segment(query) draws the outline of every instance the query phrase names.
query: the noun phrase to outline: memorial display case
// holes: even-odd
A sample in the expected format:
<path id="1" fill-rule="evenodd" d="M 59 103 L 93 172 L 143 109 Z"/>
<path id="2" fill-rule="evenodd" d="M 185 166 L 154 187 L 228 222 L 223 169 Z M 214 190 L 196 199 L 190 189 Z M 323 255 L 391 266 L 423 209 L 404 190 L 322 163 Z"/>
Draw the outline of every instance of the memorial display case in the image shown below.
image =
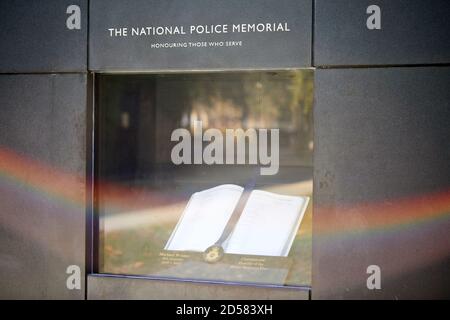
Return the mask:
<path id="1" fill-rule="evenodd" d="M 266 285 L 307 288 L 311 285 L 312 168 L 313 143 L 313 71 L 306 69 L 284 71 L 223 72 L 127 75 L 103 74 L 96 78 L 95 203 L 98 213 L 97 272 L 103 274 L 140 276 L 149 278 Z"/>

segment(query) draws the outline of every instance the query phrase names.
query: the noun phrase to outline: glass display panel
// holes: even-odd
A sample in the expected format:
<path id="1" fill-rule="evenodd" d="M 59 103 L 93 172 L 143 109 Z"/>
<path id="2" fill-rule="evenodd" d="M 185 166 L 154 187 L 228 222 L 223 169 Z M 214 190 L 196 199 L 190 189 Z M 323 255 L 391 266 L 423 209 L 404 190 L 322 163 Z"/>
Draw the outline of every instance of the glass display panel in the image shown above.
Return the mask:
<path id="1" fill-rule="evenodd" d="M 223 282 L 293 286 L 309 286 L 311 282 L 311 242 L 313 165 L 313 71 L 306 70 L 127 75 L 98 75 L 96 85 L 95 202 L 99 218 L 98 269 L 100 273 Z"/>

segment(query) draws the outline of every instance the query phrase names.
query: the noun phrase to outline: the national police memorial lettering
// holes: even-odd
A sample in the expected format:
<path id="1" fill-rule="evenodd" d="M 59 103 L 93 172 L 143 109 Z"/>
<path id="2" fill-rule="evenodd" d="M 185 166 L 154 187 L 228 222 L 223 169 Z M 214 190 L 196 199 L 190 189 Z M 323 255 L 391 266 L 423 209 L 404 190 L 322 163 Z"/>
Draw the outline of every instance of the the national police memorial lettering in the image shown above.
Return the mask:
<path id="1" fill-rule="evenodd" d="M 125 37 L 130 36 L 134 37 L 141 36 L 164 36 L 173 35 L 198 34 L 198 35 L 205 34 L 224 34 L 231 33 L 272 32 L 289 32 L 290 30 L 288 24 L 279 22 L 277 23 L 250 23 L 234 24 L 230 25 L 226 24 L 206 25 L 192 25 L 187 27 L 183 26 L 157 26 L 108 28 L 109 34 L 112 37 Z"/>

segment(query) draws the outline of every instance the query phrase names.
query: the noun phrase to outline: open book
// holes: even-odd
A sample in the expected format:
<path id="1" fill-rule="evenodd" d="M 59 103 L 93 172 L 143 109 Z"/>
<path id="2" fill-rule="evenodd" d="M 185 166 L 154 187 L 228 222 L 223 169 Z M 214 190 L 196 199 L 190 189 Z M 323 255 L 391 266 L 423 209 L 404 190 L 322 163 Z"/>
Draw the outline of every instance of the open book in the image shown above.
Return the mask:
<path id="1" fill-rule="evenodd" d="M 280 195 L 264 191 L 255 190 L 251 193 L 239 219 L 234 226 L 233 230 L 222 246 L 225 253 L 251 255 L 274 256 L 287 256 L 289 252 L 298 229 L 308 204 L 309 198 Z M 226 184 L 192 194 L 190 199 L 185 209 L 165 247 L 166 250 L 196 251 L 203 252 L 220 238 L 245 188 L 236 185 Z"/>

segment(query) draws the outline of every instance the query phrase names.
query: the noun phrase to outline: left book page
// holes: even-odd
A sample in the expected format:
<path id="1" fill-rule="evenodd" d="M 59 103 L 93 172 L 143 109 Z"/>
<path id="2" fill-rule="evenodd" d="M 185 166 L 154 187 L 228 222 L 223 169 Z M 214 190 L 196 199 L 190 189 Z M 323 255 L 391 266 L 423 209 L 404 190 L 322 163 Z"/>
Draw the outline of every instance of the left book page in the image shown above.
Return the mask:
<path id="1" fill-rule="evenodd" d="M 204 251 L 219 239 L 243 192 L 243 188 L 239 186 L 230 184 L 226 184 L 195 193 L 191 197 L 185 209 L 165 247 L 165 250 L 194 251 Z"/>

